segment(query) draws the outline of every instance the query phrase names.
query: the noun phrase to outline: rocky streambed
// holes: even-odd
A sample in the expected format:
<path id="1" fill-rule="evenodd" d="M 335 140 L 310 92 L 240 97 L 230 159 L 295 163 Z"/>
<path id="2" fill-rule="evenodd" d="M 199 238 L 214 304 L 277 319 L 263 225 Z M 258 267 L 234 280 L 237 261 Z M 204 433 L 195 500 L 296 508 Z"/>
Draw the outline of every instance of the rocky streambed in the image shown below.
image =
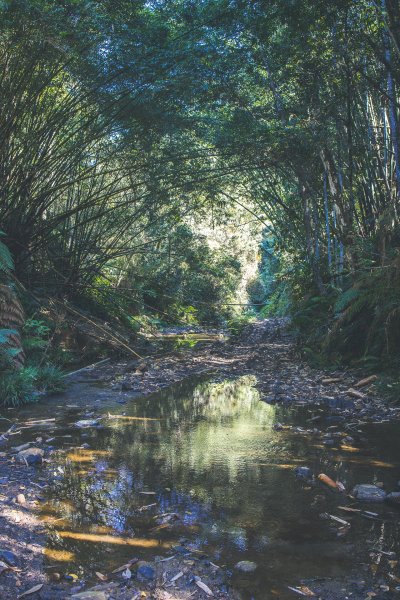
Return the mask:
<path id="1" fill-rule="evenodd" d="M 324 599 L 397 597 L 400 577 L 397 561 L 399 550 L 399 512 L 400 448 L 397 406 L 384 405 L 377 394 L 375 379 L 348 372 L 318 372 L 297 360 L 293 342 L 282 321 L 268 320 L 251 326 L 237 343 L 212 342 L 188 351 L 142 361 L 103 364 L 73 376 L 66 393 L 18 411 L 3 410 L 0 464 L 1 521 L 0 546 L 0 597 L 108 599 L 159 598 L 292 598 L 313 595 Z"/>

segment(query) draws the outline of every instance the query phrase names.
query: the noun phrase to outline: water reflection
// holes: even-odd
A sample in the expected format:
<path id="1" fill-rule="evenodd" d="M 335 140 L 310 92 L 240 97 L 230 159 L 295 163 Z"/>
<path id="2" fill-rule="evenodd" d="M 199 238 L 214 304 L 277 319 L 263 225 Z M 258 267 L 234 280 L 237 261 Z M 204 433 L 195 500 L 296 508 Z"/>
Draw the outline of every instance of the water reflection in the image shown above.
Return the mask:
<path id="1" fill-rule="evenodd" d="M 262 403 L 250 377 L 219 383 L 203 382 L 179 385 L 155 395 L 133 401 L 127 408 L 105 420 L 105 428 L 83 432 L 72 430 L 77 445 L 88 442 L 89 448 L 75 448 L 60 459 L 63 469 L 43 512 L 52 529 L 48 556 L 57 557 L 57 550 L 83 568 L 112 568 L 132 558 L 133 551 L 144 557 L 162 554 L 173 545 L 178 543 L 206 551 L 212 559 L 231 566 L 238 560 L 255 560 L 260 567 L 251 582 L 247 581 L 249 597 L 263 598 L 265 590 L 298 582 L 301 578 L 342 575 L 362 560 L 368 544 L 382 543 L 382 521 L 365 523 L 359 517 L 345 537 L 339 538 L 327 522 L 320 520 L 320 512 L 337 510 L 337 497 L 327 491 L 300 485 L 293 476 L 294 467 L 305 463 L 317 473 L 324 471 L 350 485 L 361 482 L 383 481 L 391 488 L 399 478 L 397 469 L 391 460 L 397 448 L 386 442 L 380 445 L 381 435 L 373 436 L 374 447 L 356 453 L 329 449 L 316 443 L 312 437 L 291 430 L 276 432 L 272 426 L 278 420 L 303 422 L 311 416 L 307 409 L 284 410 Z M 385 514 L 385 550 L 397 544 L 397 520 L 388 510 Z"/>

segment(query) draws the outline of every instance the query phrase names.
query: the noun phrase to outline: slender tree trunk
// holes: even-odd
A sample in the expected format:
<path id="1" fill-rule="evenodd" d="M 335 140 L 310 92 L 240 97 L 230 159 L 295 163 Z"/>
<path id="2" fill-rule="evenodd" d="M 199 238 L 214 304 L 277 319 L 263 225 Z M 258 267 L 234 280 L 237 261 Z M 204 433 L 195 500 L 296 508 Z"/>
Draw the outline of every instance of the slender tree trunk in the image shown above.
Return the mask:
<path id="1" fill-rule="evenodd" d="M 306 239 L 306 246 L 307 256 L 312 269 L 314 282 L 318 290 L 321 295 L 326 295 L 327 292 L 323 283 L 320 271 L 319 260 L 318 231 L 316 226 L 313 231 L 312 222 L 312 200 L 310 190 L 307 183 L 303 179 L 299 180 L 300 194 L 302 200 Z"/>
<path id="2" fill-rule="evenodd" d="M 395 171 L 396 187 L 396 195 L 398 199 L 400 195 L 400 157 L 399 150 L 398 127 L 398 121 L 396 109 L 396 92 L 393 78 L 392 65 L 390 42 L 390 35 L 388 29 L 385 28 L 383 36 L 385 54 L 385 58 L 387 70 L 387 86 L 389 102 L 389 122 L 392 146 L 393 148 Z M 382 8 L 385 16 L 387 13 L 387 9 L 386 0 L 382 0 Z"/>
<path id="3" fill-rule="evenodd" d="M 332 257 L 331 234 L 330 230 L 329 209 L 327 188 L 327 174 L 325 169 L 324 172 L 323 186 L 324 200 L 325 224 L 327 240 L 327 248 L 328 266 L 331 270 L 332 261 Z"/>

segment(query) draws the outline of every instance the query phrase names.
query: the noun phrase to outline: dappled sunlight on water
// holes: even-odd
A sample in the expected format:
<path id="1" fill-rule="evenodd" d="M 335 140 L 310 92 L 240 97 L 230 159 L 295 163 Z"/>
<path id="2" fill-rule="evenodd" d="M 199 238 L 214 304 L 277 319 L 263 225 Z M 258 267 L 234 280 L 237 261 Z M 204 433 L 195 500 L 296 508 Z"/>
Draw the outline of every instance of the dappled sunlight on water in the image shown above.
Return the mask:
<path id="1" fill-rule="evenodd" d="M 384 540 L 381 531 L 382 521 L 367 521 L 357 516 L 350 530 L 340 538 L 327 521 L 320 519 L 320 513 L 335 511 L 338 504 L 337 496 L 330 491 L 301 484 L 292 473 L 298 465 L 308 465 L 316 474 L 323 472 L 341 480 L 350 488 L 354 483 L 380 481 L 393 488 L 400 477 L 394 458 L 400 447 L 387 442 L 380 448 L 380 434 L 374 434 L 370 449 L 346 447 L 328 449 L 306 433 L 289 429 L 275 431 L 274 424 L 279 421 L 304 425 L 315 409 L 301 408 L 284 409 L 261 402 L 252 378 L 244 377 L 237 380 L 217 383 L 205 382 L 182 384 L 154 395 L 134 400 L 103 421 L 104 428 L 83 430 L 68 429 L 75 447 L 59 455 L 60 474 L 43 509 L 43 518 L 51 528 L 47 560 L 70 560 L 72 568 L 91 571 L 114 568 L 132 558 L 132 550 L 140 557 L 148 558 L 167 553 L 171 546 L 177 545 L 204 552 L 214 561 L 232 567 L 238 560 L 253 560 L 260 566 L 251 580 L 235 581 L 249 597 L 264 598 L 264 591 L 296 583 L 302 578 L 343 575 L 365 558 L 365 549 L 379 543 L 389 549 L 397 545 L 398 521 L 387 508 L 379 507 L 379 512 L 385 512 Z M 90 448 L 78 448 L 85 442 Z"/>

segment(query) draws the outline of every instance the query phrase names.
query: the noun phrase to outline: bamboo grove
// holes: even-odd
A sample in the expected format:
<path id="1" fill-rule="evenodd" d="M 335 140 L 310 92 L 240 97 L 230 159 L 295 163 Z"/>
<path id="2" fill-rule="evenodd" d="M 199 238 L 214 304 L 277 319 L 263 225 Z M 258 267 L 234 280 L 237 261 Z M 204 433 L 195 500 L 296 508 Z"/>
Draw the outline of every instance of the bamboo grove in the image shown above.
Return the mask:
<path id="1" fill-rule="evenodd" d="M 122 290 L 136 305 L 136 313 L 149 305 L 167 313 L 178 302 L 183 305 L 232 302 L 241 276 L 240 256 L 244 248 L 228 248 L 217 256 L 204 248 L 196 233 L 199 223 L 225 224 L 233 217 L 254 219 L 263 229 L 264 243 L 274 254 L 264 253 L 260 275 L 263 291 L 264 314 L 291 312 L 307 349 L 317 345 L 334 359 L 392 357 L 399 353 L 400 315 L 399 201 L 400 193 L 399 101 L 400 71 L 400 8 L 396 0 L 308 0 L 220 0 L 88 1 L 12 0 L 0 3 L 0 227 L 14 263 L 14 278 L 27 289 L 79 301 L 101 283 Z M 183 292 L 170 285 L 179 267 L 171 256 L 190 254 Z M 212 280 L 196 294 L 196 285 L 209 276 Z"/>

